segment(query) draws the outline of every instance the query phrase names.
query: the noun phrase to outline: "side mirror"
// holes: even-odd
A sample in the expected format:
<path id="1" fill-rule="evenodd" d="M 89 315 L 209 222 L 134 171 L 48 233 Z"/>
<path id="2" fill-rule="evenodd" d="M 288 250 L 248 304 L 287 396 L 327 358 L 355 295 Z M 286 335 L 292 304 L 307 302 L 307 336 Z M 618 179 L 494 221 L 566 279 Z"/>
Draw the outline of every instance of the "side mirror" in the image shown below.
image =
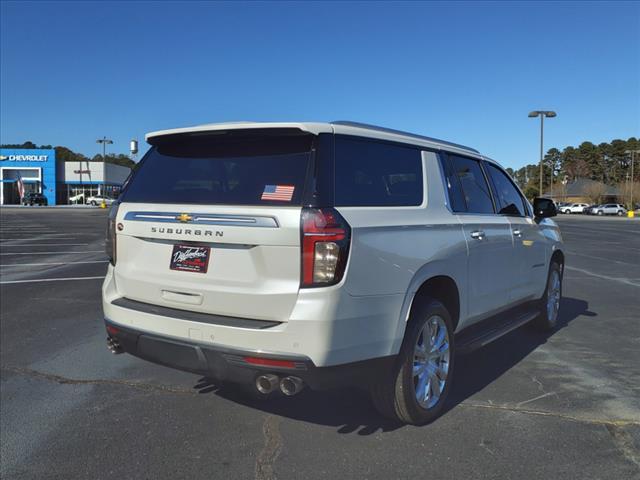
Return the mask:
<path id="1" fill-rule="evenodd" d="M 534 213 L 535 218 L 545 218 L 552 217 L 557 215 L 557 211 L 556 207 L 554 203 L 551 199 L 545 198 L 535 198 L 533 203 Z"/>

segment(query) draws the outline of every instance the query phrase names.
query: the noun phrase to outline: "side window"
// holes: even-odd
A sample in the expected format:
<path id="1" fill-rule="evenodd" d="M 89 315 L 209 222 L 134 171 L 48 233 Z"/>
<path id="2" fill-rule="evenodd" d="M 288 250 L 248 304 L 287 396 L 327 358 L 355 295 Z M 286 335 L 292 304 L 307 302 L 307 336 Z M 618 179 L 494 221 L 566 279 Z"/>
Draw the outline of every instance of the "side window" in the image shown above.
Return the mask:
<path id="1" fill-rule="evenodd" d="M 526 212 L 524 201 L 516 188 L 506 173 L 491 163 L 485 162 L 486 169 L 493 183 L 498 204 L 498 213 L 508 215 L 521 216 L 525 216 Z"/>
<path id="2" fill-rule="evenodd" d="M 418 149 L 336 135 L 335 148 L 335 206 L 416 206 L 421 204 L 423 199 L 423 179 L 421 153 Z"/>
<path id="3" fill-rule="evenodd" d="M 454 168 L 451 162 L 449 161 L 446 153 L 440 153 L 438 156 L 445 175 L 446 188 L 452 212 L 465 212 L 467 211 L 465 199 L 462 190 L 459 179 L 454 175 Z"/>
<path id="4" fill-rule="evenodd" d="M 479 162 L 469 158 L 462 157 L 451 155 L 450 160 L 451 175 L 450 182 L 458 181 L 461 189 L 466 207 L 466 212 L 473 213 L 482 213 L 486 214 L 495 213 L 489 187 L 486 180 Z"/>

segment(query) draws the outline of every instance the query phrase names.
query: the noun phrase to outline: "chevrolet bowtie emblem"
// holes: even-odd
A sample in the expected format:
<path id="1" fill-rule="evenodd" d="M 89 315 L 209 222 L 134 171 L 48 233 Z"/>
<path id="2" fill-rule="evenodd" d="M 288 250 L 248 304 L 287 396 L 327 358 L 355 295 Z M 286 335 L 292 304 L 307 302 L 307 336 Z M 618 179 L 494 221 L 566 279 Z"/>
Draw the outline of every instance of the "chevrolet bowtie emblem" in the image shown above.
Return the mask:
<path id="1" fill-rule="evenodd" d="M 186 213 L 182 213 L 176 217 L 177 220 L 183 223 L 185 223 L 190 222 L 193 218 L 193 217 Z"/>

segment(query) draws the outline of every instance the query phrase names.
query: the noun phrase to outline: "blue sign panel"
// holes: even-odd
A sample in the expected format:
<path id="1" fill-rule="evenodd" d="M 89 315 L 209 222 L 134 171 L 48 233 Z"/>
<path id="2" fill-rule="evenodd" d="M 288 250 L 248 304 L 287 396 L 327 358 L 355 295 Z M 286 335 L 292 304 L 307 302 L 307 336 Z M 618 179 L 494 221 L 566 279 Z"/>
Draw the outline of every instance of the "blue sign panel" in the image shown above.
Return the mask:
<path id="1" fill-rule="evenodd" d="M 15 203 L 15 189 L 16 181 L 21 177 L 25 185 L 35 184 L 33 188 L 24 190 L 40 192 L 46 196 L 49 205 L 56 205 L 56 165 L 55 150 L 51 149 L 0 149 L 0 177 L 1 183 L 0 204 Z"/>

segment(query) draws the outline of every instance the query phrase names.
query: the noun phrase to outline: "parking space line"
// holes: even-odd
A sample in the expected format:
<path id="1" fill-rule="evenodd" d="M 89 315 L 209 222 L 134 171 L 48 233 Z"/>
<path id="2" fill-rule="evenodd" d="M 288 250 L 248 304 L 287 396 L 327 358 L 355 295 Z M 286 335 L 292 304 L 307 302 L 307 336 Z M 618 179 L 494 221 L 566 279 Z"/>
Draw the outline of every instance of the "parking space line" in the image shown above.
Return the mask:
<path id="1" fill-rule="evenodd" d="M 581 253 L 569 250 L 565 251 L 571 255 L 583 256 L 581 257 L 591 258 L 599 260 L 626 265 L 629 265 L 630 262 L 611 259 L 609 258 L 598 256 L 586 254 Z"/>
<path id="2" fill-rule="evenodd" d="M 46 235 L 38 235 L 40 236 L 22 237 L 0 237 L 0 242 L 4 243 L 8 242 L 23 241 L 51 240 L 56 240 L 60 239 L 63 240 L 67 239 L 70 240 L 74 240 L 79 239 L 77 235 L 71 235 L 57 236 L 50 238 Z"/>
<path id="3" fill-rule="evenodd" d="M 88 261 L 66 262 L 57 262 L 35 263 L 30 263 L 8 264 L 4 264 L 0 265 L 0 268 L 5 267 L 12 267 L 19 266 L 17 267 L 28 266 L 37 266 L 60 265 L 67 265 L 86 264 L 103 263 L 107 263 L 109 260 L 97 260 L 93 261 Z"/>
<path id="4" fill-rule="evenodd" d="M 67 232 L 63 233 L 44 233 L 41 235 L 46 236 L 66 236 L 87 235 L 96 236 L 96 232 Z M 14 235 L 14 238 L 19 238 L 22 236 L 18 233 L 15 233 L 5 232 L 12 235 Z M 32 234 L 37 232 L 24 232 L 30 234 Z M 98 235 L 101 236 L 103 235 Z"/>
<path id="5" fill-rule="evenodd" d="M 0 281 L 0 285 L 13 284 L 29 283 L 46 282 L 68 281 L 83 280 L 89 280 L 104 279 L 106 276 L 95 276 L 91 277 L 70 277 L 62 278 L 40 279 L 21 280 L 11 281 Z"/>
<path id="6" fill-rule="evenodd" d="M 582 273 L 591 276 L 599 278 L 606 280 L 614 281 L 633 286 L 640 287 L 640 283 L 632 281 L 626 278 L 621 278 L 608 276 L 599 274 L 586 270 L 570 266 L 565 266 L 565 269 Z"/>
<path id="7" fill-rule="evenodd" d="M 42 246 L 86 246 L 90 244 L 88 243 L 56 243 L 52 244 L 27 244 L 5 245 L 2 246 L 6 247 L 32 247 L 37 246 L 35 247 Z"/>
<path id="8" fill-rule="evenodd" d="M 96 253 L 104 253 L 104 250 L 99 250 L 97 251 L 91 251 L 59 252 L 20 252 L 4 253 L 0 253 L 0 255 L 4 256 L 17 255 L 34 255 L 57 254 L 57 255 L 64 254 L 73 254 Z"/>
<path id="9" fill-rule="evenodd" d="M 18 237 L 14 238 L 0 238 L 0 245 L 4 245 L 10 242 L 28 241 L 49 240 L 76 240 L 78 237 L 69 235 L 70 236 L 61 236 L 53 238 L 45 238 L 44 236 L 40 236 L 23 238 Z"/>
<path id="10" fill-rule="evenodd" d="M 598 240 L 598 244 L 603 244 L 614 245 L 619 247 L 625 250 L 629 250 L 640 251 L 640 248 L 632 247 L 627 245 L 624 241 L 618 242 L 609 241 L 605 240 Z M 569 233 L 567 236 L 566 232 L 563 232 L 563 237 L 571 236 L 573 235 L 577 235 L 579 236 L 583 234 Z M 593 239 L 593 235 L 583 235 L 591 239 Z M 582 241 L 584 240 L 579 240 Z"/>

